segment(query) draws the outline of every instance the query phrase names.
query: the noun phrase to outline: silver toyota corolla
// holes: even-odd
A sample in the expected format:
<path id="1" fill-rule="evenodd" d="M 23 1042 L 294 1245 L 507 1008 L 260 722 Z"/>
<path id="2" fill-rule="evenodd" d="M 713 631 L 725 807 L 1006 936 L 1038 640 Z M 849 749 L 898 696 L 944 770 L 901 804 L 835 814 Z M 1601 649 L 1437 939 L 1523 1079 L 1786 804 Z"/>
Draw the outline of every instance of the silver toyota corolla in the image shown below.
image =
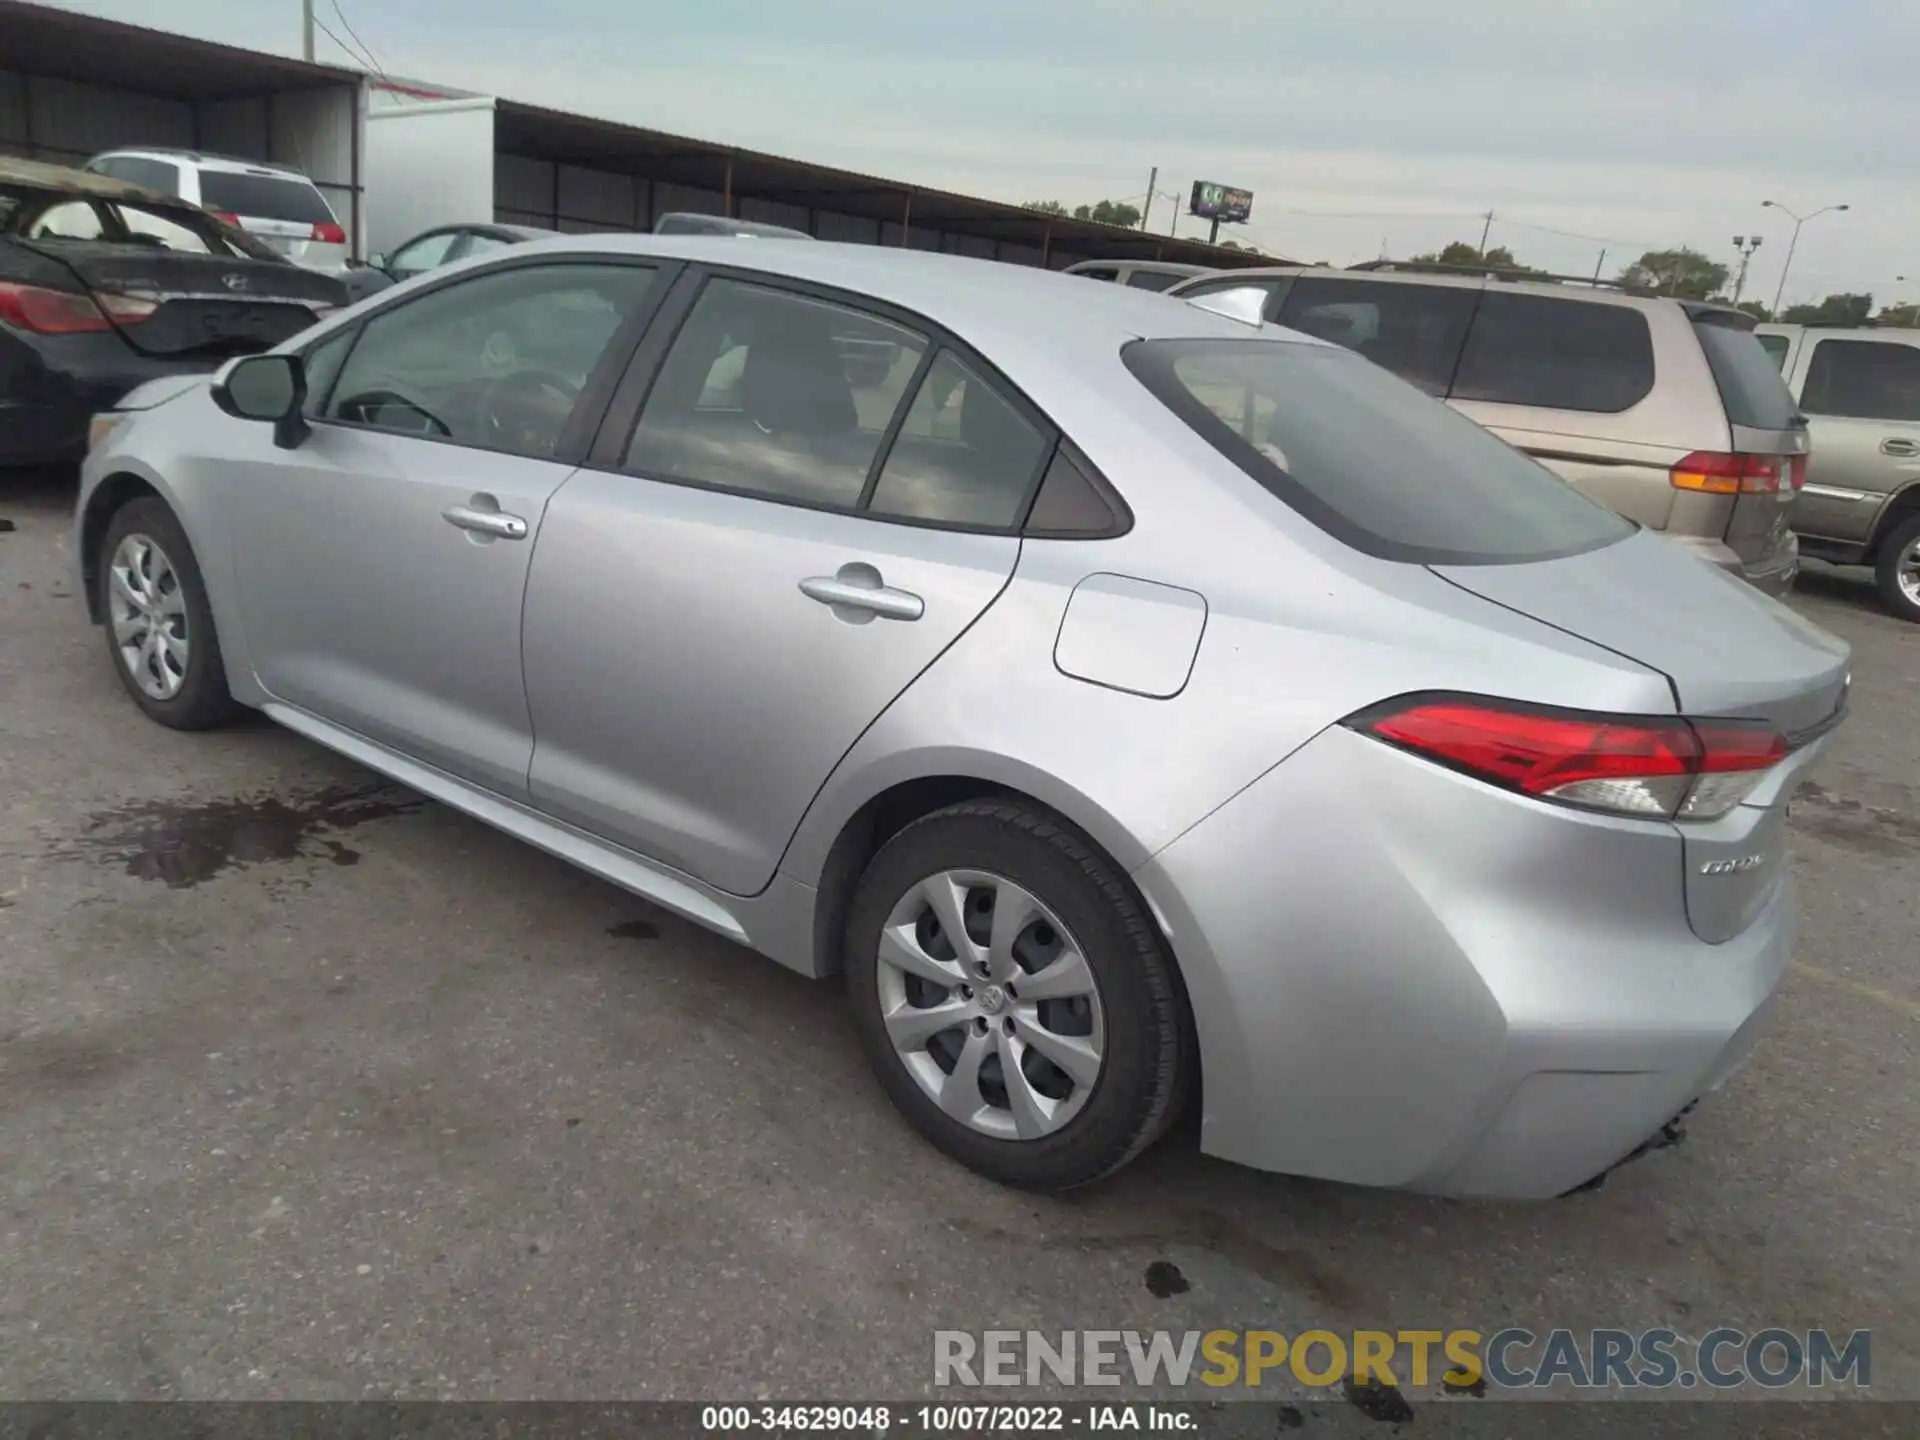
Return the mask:
<path id="1" fill-rule="evenodd" d="M 155 382 L 97 421 L 74 530 L 87 596 L 131 699 L 161 724 L 202 729 L 245 707 L 811 976 L 844 973 L 857 1031 L 890 1098 L 937 1147 L 1002 1182 L 1063 1189 L 1113 1172 L 1160 1136 L 1197 1092 L 1206 1152 L 1269 1170 L 1458 1194 L 1545 1198 L 1602 1174 L 1731 1073 L 1762 1024 L 1794 934 L 1783 830 L 1789 795 L 1845 709 L 1847 650 L 1785 608 L 1592 503 L 1497 439 L 1352 352 L 1159 297 L 1012 266 L 903 250 L 604 235 L 543 242 L 407 282 L 211 379 Z"/>

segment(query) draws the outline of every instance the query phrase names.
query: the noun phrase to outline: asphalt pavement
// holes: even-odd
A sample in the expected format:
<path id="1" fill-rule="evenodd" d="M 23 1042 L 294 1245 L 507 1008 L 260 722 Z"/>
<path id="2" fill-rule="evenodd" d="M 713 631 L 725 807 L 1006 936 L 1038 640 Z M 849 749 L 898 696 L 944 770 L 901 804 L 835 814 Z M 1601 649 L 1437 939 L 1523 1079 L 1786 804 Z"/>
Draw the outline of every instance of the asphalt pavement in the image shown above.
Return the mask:
<path id="1" fill-rule="evenodd" d="M 0 1397 L 859 1398 L 930 1392 L 934 1329 L 1583 1328 L 1872 1328 L 1874 1391 L 1920 1398 L 1920 1100 L 1915 1061 L 1920 1015 L 1920 631 L 1883 615 L 1856 575 L 1811 574 L 1792 604 L 1855 645 L 1855 713 L 1792 817 L 1804 932 L 1773 1033 L 1749 1068 L 1689 1117 L 1687 1140 L 1621 1170 L 1600 1190 L 1545 1204 L 1458 1203 L 1254 1173 L 1202 1157 L 1184 1132 L 1105 1185 L 1061 1200 L 999 1190 L 938 1156 L 892 1112 L 858 1056 L 837 986 L 812 983 L 259 720 L 208 736 L 175 734 L 147 722 L 122 694 L 68 572 L 69 474 L 1 474 L 0 660 Z"/>

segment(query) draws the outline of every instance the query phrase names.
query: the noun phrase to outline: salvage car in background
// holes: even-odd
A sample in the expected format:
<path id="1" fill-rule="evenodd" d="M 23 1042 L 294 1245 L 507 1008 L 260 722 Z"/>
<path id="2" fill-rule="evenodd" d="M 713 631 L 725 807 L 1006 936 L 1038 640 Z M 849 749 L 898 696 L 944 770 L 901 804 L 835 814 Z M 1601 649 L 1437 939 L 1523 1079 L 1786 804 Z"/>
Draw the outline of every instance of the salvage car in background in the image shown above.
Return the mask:
<path id="1" fill-rule="evenodd" d="M 347 302 L 340 281 L 290 265 L 257 240 L 194 206 L 122 181 L 31 161 L 0 156 L 0 464 L 39 463 L 80 458 L 86 448 L 89 419 L 152 377 L 211 371 L 230 357 L 268 349 Z"/>
<path id="2" fill-rule="evenodd" d="M 1807 480 L 1794 517 L 1803 552 L 1828 563 L 1871 566 L 1882 601 L 1892 614 L 1920 623 L 1920 331 L 1896 328 L 1831 328 L 1767 323 L 1757 329 L 1758 340 L 1777 361 L 1810 424 L 1813 443 Z"/>
<path id="3" fill-rule="evenodd" d="M 1724 305 L 1635 294 L 1583 281 L 1565 284 L 1453 267 L 1372 262 L 1349 270 L 1290 267 L 1233 271 L 1183 283 L 1167 293 L 1253 323 L 1272 322 L 1354 349 L 1487 427 L 1602 503 L 1773 595 L 1790 590 L 1800 565 L 1792 518 L 1804 477 L 1809 441 L 1805 423 L 1754 336 L 1754 318 Z"/>
<path id="4" fill-rule="evenodd" d="M 1198 1087 L 1203 1150 L 1270 1170 L 1467 1194 L 1551 1197 L 1611 1168 L 1739 1066 L 1763 1025 L 1795 931 L 1785 805 L 1845 710 L 1848 650 L 1789 610 L 1621 519 L 1445 406 L 1344 349 L 1123 288 L 915 250 L 593 235 L 525 247 L 413 282 L 204 382 L 145 390 L 84 465 L 73 534 L 85 595 L 131 701 L 161 725 L 204 729 L 245 707 L 811 976 L 845 970 L 854 1028 L 887 1095 L 937 1147 L 1004 1183 L 1066 1189 L 1117 1170 L 1166 1131 Z M 543 315 L 548 353 L 506 374 L 444 338 L 529 309 Z M 865 390 L 839 364 L 841 337 L 884 338 L 902 359 Z M 743 349 L 738 385 L 716 387 L 715 369 Z"/>
<path id="5" fill-rule="evenodd" d="M 1149 261 L 1083 261 L 1066 267 L 1061 273 L 1148 290 L 1165 291 L 1178 284 L 1201 276 L 1216 273 L 1207 267 L 1173 262 Z"/>

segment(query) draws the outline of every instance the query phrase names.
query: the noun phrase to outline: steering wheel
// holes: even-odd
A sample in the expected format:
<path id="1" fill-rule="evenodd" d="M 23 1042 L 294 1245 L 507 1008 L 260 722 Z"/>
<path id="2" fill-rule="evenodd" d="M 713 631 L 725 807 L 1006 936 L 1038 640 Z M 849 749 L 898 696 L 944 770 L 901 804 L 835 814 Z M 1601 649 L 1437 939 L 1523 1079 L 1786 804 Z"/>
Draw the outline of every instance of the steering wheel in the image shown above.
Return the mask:
<path id="1" fill-rule="evenodd" d="M 581 384 L 548 370 L 525 370 L 500 377 L 486 387 L 479 404 L 481 422 L 491 447 L 533 457 L 551 454 L 583 388 Z"/>

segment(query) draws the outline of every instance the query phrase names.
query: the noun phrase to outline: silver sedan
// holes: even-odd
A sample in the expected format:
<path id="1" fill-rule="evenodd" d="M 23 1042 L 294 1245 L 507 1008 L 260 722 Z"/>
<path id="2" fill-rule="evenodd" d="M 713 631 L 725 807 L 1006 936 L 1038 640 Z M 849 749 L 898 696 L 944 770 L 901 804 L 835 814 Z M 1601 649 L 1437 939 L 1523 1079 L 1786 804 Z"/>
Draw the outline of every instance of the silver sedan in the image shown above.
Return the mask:
<path id="1" fill-rule="evenodd" d="M 1604 1173 L 1728 1076 L 1762 1027 L 1795 930 L 1783 835 L 1787 799 L 1845 710 L 1847 650 L 1788 610 L 1589 502 L 1530 460 L 1354 353 L 1153 295 L 959 257 L 862 247 L 599 235 L 537 243 L 413 279 L 211 379 L 157 381 L 96 422 L 74 529 L 86 594 L 128 695 L 160 724 L 204 729 L 245 707 L 813 977 L 844 974 L 856 1029 L 891 1100 L 942 1151 L 1007 1184 L 1065 1189 L 1114 1172 L 1197 1104 L 1202 1149 L 1247 1165 L 1359 1183 L 1488 1196 L 1551 1197 Z"/>

